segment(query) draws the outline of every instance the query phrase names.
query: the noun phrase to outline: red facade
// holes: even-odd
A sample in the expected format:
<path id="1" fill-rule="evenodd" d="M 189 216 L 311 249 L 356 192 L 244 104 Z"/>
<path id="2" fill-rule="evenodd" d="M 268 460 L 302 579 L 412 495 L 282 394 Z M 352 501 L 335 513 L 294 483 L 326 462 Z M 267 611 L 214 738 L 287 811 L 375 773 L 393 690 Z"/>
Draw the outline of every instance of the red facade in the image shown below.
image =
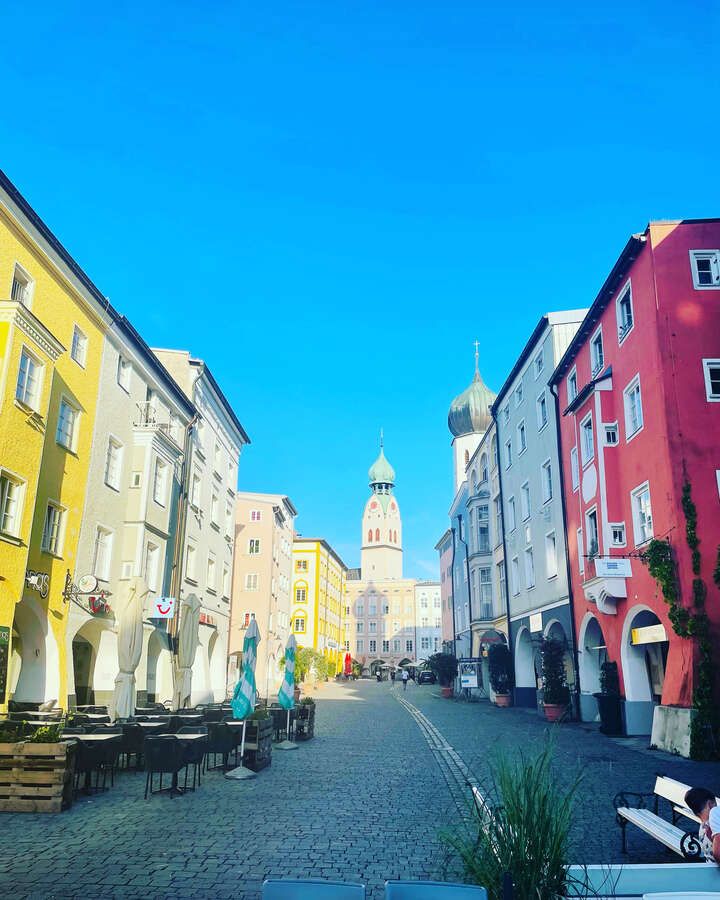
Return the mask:
<path id="1" fill-rule="evenodd" d="M 692 571 L 681 501 L 684 482 L 689 482 L 697 510 L 702 576 L 708 589 L 707 606 L 716 642 L 720 631 L 720 592 L 712 580 L 720 542 L 720 402 L 714 402 L 707 361 L 720 360 L 720 250 L 720 220 L 651 223 L 644 234 L 631 237 L 553 377 L 560 408 L 561 451 L 583 718 L 595 718 L 596 710 L 591 694 L 599 689 L 599 667 L 606 660 L 618 662 L 627 733 L 649 733 L 658 707 L 691 707 L 695 679 L 692 641 L 675 635 L 661 591 L 640 556 L 650 537 L 669 539 L 677 561 L 682 604 L 692 607 Z M 602 354 L 596 340 L 601 334 Z"/>

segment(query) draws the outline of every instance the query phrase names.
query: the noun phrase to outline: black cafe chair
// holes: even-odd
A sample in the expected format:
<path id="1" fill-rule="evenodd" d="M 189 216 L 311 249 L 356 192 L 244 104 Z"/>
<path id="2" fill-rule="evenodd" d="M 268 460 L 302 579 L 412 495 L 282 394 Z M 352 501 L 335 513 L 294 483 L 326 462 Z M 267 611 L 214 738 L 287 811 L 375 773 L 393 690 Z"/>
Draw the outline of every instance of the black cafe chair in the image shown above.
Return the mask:
<path id="1" fill-rule="evenodd" d="M 144 799 L 148 799 L 148 794 L 158 793 L 162 791 L 162 774 L 170 774 L 175 782 L 179 772 L 186 764 L 182 747 L 174 735 L 150 735 L 145 737 L 144 746 L 146 781 Z M 159 790 L 153 790 L 154 777 L 157 773 L 159 777 Z M 173 797 L 174 793 L 171 787 L 169 796 Z"/>
<path id="2" fill-rule="evenodd" d="M 201 775 L 208 744 L 208 729 L 204 726 L 182 726 L 176 734 L 186 766 L 184 790 L 195 790 L 196 778 L 198 788 L 201 784 Z M 206 737 L 202 740 L 182 741 L 182 735 L 196 735 L 201 734 Z M 193 767 L 192 788 L 187 787 L 188 770 L 191 765 Z"/>

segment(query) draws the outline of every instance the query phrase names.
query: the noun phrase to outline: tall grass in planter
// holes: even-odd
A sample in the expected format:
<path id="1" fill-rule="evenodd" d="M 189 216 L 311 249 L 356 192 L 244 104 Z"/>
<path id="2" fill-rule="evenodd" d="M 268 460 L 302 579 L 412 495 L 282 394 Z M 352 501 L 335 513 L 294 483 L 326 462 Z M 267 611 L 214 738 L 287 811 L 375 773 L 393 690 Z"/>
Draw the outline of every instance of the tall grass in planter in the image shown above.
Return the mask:
<path id="1" fill-rule="evenodd" d="M 470 820 L 450 831 L 441 832 L 441 837 L 459 857 L 468 881 L 484 886 L 491 900 L 502 900 L 502 884 L 505 873 L 511 873 L 515 888 L 514 900 L 555 900 L 563 895 L 567 882 L 568 846 L 574 799 L 581 779 L 578 774 L 567 789 L 559 787 L 552 770 L 552 745 L 549 741 L 537 755 L 521 754 L 514 760 L 499 754 L 493 758 L 489 780 L 482 788 L 482 799 L 476 797 Z"/>

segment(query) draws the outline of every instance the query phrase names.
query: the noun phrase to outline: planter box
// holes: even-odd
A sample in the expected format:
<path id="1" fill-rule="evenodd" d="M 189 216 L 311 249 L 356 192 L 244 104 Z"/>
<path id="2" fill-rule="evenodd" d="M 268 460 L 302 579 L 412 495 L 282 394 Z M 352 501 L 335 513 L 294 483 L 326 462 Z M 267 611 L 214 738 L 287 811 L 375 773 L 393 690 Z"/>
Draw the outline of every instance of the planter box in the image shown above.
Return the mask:
<path id="1" fill-rule="evenodd" d="M 50 743 L 32 743 L 20 741 L 13 743 L 0 743 L 0 812 L 60 812 L 72 804 L 72 783 L 74 771 L 76 743 L 69 741 Z"/>
<path id="2" fill-rule="evenodd" d="M 296 707 L 295 734 L 296 741 L 301 741 L 308 740 L 314 737 L 314 728 L 316 705 L 307 704 Z"/>
<path id="3" fill-rule="evenodd" d="M 246 739 L 242 764 L 254 771 L 259 771 L 271 764 L 272 749 L 273 719 L 269 717 L 265 719 L 248 721 L 246 729 Z"/>

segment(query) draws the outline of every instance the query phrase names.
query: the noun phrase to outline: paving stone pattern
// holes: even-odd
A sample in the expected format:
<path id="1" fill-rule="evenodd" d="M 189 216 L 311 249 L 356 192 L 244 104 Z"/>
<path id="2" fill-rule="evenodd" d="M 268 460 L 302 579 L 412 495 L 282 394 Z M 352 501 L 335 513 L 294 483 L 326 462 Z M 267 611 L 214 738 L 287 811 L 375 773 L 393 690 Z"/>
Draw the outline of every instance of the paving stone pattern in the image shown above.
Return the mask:
<path id="1" fill-rule="evenodd" d="M 364 881 L 371 900 L 381 900 L 384 879 L 456 877 L 436 830 L 457 821 L 458 813 L 436 759 L 415 719 L 390 693 L 402 687 L 366 682 L 324 685 L 317 693 L 316 737 L 291 753 L 274 752 L 272 766 L 248 781 L 229 781 L 219 773 L 207 773 L 200 791 L 170 800 L 166 795 L 143 801 L 144 774 L 119 773 L 114 790 L 77 801 L 70 811 L 57 815 L 1 815 L 0 895 L 18 898 L 205 898 L 258 898 L 265 877 L 312 877 Z M 572 841 L 578 862 L 621 861 L 619 836 L 611 804 L 614 793 L 623 788 L 651 790 L 656 770 L 689 782 L 720 786 L 720 765 L 695 763 L 642 749 L 641 743 L 615 741 L 598 734 L 592 726 L 564 725 L 557 729 L 557 774 L 561 784 L 580 766 L 585 778 Z M 443 700 L 434 687 L 411 685 L 404 696 L 431 721 L 480 783 L 487 776 L 487 753 L 497 747 L 537 747 L 548 729 L 534 712 Z M 634 829 L 629 832 L 630 861 L 672 861 Z"/>

